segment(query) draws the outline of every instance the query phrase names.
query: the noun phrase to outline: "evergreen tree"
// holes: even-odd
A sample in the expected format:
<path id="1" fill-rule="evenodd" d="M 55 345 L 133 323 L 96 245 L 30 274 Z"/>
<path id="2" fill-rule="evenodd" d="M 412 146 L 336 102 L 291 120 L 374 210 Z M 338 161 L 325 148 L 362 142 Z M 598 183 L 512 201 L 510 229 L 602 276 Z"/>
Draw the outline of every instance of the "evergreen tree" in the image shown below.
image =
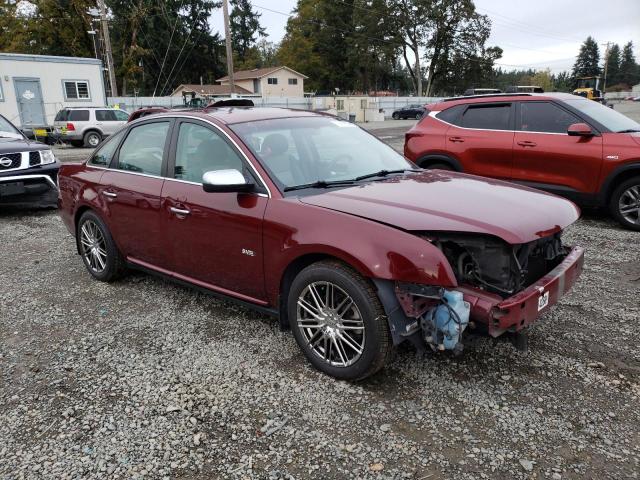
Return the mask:
<path id="1" fill-rule="evenodd" d="M 640 82 L 640 69 L 635 59 L 633 52 L 633 45 L 630 40 L 623 48 L 621 56 L 619 76 L 620 74 L 620 83 L 624 83 L 630 87 Z"/>
<path id="2" fill-rule="evenodd" d="M 261 14 L 254 11 L 250 0 L 231 0 L 232 9 L 230 13 L 230 26 L 233 50 L 239 62 L 238 68 L 254 68 L 259 60 L 259 54 L 256 48 L 256 44 L 258 37 L 267 37 L 265 29 L 261 26 L 259 21 Z"/>
<path id="3" fill-rule="evenodd" d="M 589 36 L 582 45 L 573 68 L 573 74 L 574 78 L 589 76 L 595 76 L 600 74 L 600 69 L 599 65 L 600 61 L 599 49 L 597 44 L 593 37 Z"/>
<path id="4" fill-rule="evenodd" d="M 612 86 L 620 83 L 620 48 L 617 44 L 612 44 L 614 45 L 609 48 L 608 59 L 604 59 L 607 64 L 607 72 L 606 85 Z"/>

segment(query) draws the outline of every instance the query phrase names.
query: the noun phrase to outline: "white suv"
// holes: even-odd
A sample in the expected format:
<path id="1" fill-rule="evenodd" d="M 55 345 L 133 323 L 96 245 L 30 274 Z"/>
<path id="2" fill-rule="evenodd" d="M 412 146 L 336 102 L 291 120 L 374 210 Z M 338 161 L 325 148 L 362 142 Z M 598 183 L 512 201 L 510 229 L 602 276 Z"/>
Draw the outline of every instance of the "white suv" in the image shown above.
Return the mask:
<path id="1" fill-rule="evenodd" d="M 85 146 L 86 147 L 94 148 L 106 137 L 114 133 L 127 123 L 129 114 L 123 110 L 107 107 L 68 107 L 59 111 L 56 115 L 54 122 L 54 131 L 61 141 L 69 143 L 77 147 Z"/>

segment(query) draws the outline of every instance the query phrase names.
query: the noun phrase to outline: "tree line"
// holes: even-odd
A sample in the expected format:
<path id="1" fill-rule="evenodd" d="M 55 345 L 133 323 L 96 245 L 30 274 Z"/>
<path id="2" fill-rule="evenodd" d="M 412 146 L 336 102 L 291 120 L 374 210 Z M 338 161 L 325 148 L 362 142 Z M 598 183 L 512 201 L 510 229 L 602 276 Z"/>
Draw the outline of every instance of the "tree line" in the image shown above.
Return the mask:
<path id="1" fill-rule="evenodd" d="M 501 47 L 487 44 L 491 30 L 491 20 L 477 11 L 473 0 L 299 0 L 293 13 L 274 11 L 289 16 L 284 37 L 278 45 L 272 43 L 260 21 L 261 14 L 250 0 L 231 0 L 230 22 L 235 70 L 285 65 L 308 76 L 304 89 L 320 93 L 394 93 L 433 96 L 459 94 L 470 86 L 502 88 L 518 84 L 536 84 L 548 90 L 571 91 L 575 77 L 602 74 L 602 61 L 597 43 L 590 36 L 582 46 L 572 72 L 553 74 L 547 70 L 505 70 L 496 63 L 503 56 Z M 220 13 L 220 0 L 106 0 L 118 86 L 122 95 L 168 95 L 178 84 L 193 83 L 211 84 L 226 74 L 224 39 L 209 27 L 209 16 Z M 32 0 L 28 9 L 23 2 L 0 1 L 0 51 L 90 57 L 101 54 L 97 31 L 95 0 Z M 613 44 L 608 51 L 607 84 L 612 88 L 621 88 L 640 82 L 640 71 L 633 55 L 633 46 L 630 42 L 621 48 Z"/>

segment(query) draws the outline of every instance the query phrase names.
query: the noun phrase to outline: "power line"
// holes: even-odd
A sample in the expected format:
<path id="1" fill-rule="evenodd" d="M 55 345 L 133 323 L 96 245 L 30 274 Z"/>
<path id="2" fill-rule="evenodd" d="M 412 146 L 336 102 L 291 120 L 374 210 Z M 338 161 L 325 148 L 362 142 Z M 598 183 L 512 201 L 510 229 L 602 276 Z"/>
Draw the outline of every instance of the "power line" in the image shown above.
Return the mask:
<path id="1" fill-rule="evenodd" d="M 173 27 L 169 41 L 163 60 L 158 78 L 155 85 L 152 97 L 155 97 L 156 91 L 160 80 L 160 76 L 163 71 L 167 56 L 171 46 L 174 33 L 180 18 L 179 14 L 176 15 L 176 20 Z M 184 0 L 181 0 L 180 6 L 176 12 L 178 12 L 181 10 Z"/>

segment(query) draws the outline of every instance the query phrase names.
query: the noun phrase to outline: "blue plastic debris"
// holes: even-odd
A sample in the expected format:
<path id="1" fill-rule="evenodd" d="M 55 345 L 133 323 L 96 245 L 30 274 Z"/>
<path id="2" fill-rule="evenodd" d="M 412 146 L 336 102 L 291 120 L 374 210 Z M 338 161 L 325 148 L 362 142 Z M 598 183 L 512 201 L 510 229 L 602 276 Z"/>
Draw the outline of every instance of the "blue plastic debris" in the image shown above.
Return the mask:
<path id="1" fill-rule="evenodd" d="M 425 341 L 435 349 L 444 350 L 458 350 L 462 348 L 460 341 L 461 335 L 469 323 L 470 307 L 470 303 L 463 301 L 463 293 L 456 291 L 445 291 L 440 304 L 426 312 L 422 318 L 421 322 Z"/>

